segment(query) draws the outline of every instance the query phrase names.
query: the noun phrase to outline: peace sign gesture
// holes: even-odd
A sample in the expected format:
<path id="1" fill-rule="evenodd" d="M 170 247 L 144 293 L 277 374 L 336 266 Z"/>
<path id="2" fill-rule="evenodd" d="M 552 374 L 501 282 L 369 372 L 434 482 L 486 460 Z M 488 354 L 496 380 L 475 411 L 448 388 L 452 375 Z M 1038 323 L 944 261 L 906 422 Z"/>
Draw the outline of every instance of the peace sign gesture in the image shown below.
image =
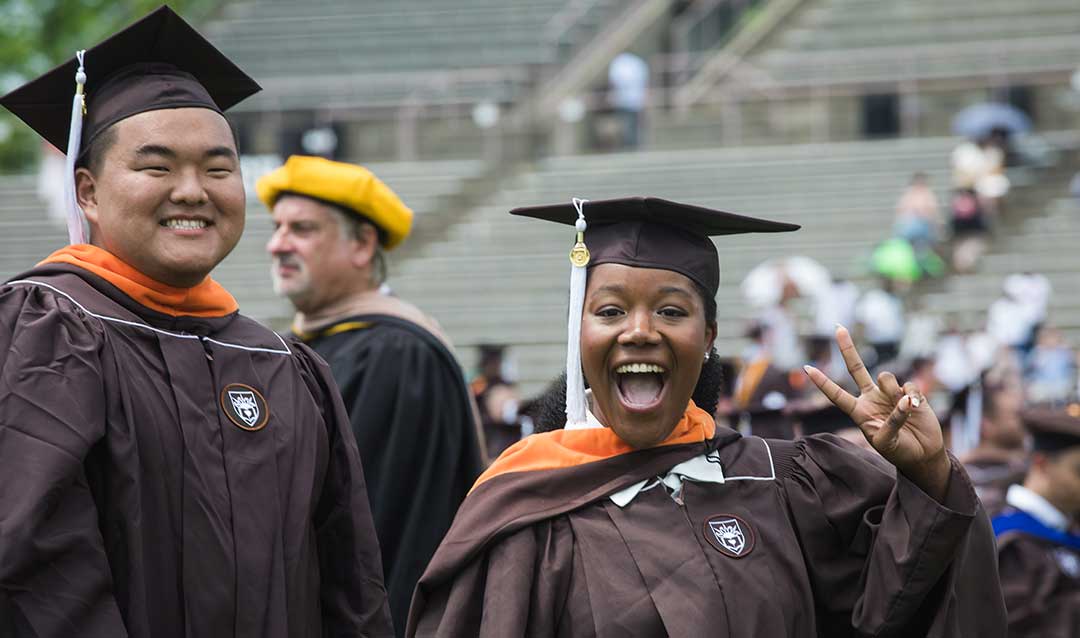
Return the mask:
<path id="1" fill-rule="evenodd" d="M 939 501 L 944 498 L 952 466 L 946 454 L 942 432 L 938 419 L 915 385 L 908 382 L 902 389 L 891 372 L 880 372 L 876 385 L 861 359 L 846 328 L 838 326 L 836 333 L 837 342 L 848 370 L 860 390 L 857 398 L 848 393 L 819 370 L 811 366 L 805 368 L 810 378 L 832 403 L 852 418 L 874 449 L 925 492 Z"/>

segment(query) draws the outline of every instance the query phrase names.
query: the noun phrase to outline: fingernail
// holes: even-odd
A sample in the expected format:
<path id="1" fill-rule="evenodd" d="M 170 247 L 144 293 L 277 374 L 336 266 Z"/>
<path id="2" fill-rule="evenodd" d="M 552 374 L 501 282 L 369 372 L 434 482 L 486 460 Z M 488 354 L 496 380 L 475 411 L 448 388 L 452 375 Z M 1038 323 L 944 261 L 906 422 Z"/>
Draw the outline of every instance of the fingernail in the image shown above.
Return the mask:
<path id="1" fill-rule="evenodd" d="M 810 365 L 805 365 L 803 366 L 804 372 L 809 375 L 812 368 Z"/>
<path id="2" fill-rule="evenodd" d="M 917 397 L 912 397 L 910 401 L 911 401 L 911 405 L 917 409 L 920 405 L 920 399 Z"/>

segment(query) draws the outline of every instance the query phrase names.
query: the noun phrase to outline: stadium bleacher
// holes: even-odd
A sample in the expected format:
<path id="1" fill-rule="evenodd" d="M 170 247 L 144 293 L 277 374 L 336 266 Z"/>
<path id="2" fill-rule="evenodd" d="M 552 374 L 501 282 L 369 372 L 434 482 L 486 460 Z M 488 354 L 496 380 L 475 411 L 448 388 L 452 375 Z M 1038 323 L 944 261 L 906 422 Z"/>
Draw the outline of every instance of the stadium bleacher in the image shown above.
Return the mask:
<path id="1" fill-rule="evenodd" d="M 222 16 L 206 25 L 204 32 L 244 69 L 263 82 L 268 91 L 240 106 L 240 110 L 322 108 L 344 101 L 351 107 L 392 106 L 419 92 L 430 102 L 467 103 L 482 99 L 507 102 L 519 93 L 530 79 L 529 68 L 557 63 L 572 37 L 596 27 L 621 6 L 612 0 L 593 1 L 581 15 L 569 0 L 502 1 L 498 0 L 468 0 L 450 5 L 428 0 L 380 1 L 359 3 L 342 0 L 322 0 L 301 4 L 276 0 L 250 0 L 228 4 Z M 562 28 L 563 19 L 572 20 L 573 28 Z"/>
<path id="2" fill-rule="evenodd" d="M 965 0 L 912 0 L 901 2 L 882 0 L 823 0 L 809 5 L 773 44 L 748 60 L 782 84 L 822 85 L 848 82 L 887 81 L 898 78 L 957 77 L 1064 69 L 1071 71 L 1080 57 L 1080 5 L 1066 0 L 1030 0 L 1023 2 L 985 0 L 975 3 Z"/>
<path id="3" fill-rule="evenodd" d="M 803 224 L 802 231 L 784 235 L 720 238 L 717 242 L 721 257 L 720 321 L 717 348 L 724 355 L 736 355 L 743 345 L 742 332 L 750 312 L 737 286 L 751 268 L 769 257 L 806 254 L 829 268 L 833 274 L 867 283 L 865 261 L 874 245 L 889 235 L 895 202 L 913 171 L 924 170 L 942 195 L 948 188 L 948 153 L 956 142 L 952 137 L 926 139 L 687 151 L 660 151 L 609 155 L 555 157 L 542 161 L 454 226 L 445 240 L 429 244 L 393 269 L 391 284 L 402 296 L 416 301 L 437 318 L 457 344 L 465 361 L 473 359 L 475 345 L 488 342 L 513 344 L 525 389 L 536 390 L 560 371 L 565 331 L 567 277 L 566 254 L 572 239 L 568 229 L 510 217 L 506 211 L 516 206 L 564 201 L 573 196 L 598 199 L 631 194 L 647 194 Z M 969 303 L 984 310 L 996 295 L 997 289 L 973 293 Z M 1068 318 L 1080 329 L 1080 316 Z"/>

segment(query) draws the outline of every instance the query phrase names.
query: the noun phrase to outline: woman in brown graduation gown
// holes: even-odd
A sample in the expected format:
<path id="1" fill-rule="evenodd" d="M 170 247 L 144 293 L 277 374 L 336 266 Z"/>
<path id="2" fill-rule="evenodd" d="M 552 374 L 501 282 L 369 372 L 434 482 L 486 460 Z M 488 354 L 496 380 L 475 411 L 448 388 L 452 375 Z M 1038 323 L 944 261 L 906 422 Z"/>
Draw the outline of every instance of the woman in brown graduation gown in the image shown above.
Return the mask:
<path id="1" fill-rule="evenodd" d="M 819 388 L 860 427 L 878 455 L 826 434 L 792 442 L 748 437 L 716 425 L 708 412 L 715 403 L 715 358 L 709 356 L 716 333 L 717 253 L 708 235 L 793 230 L 797 227 L 648 198 L 588 202 L 576 212 L 569 205 L 519 209 L 514 213 L 567 223 L 584 216 L 588 230 L 581 237 L 591 253 L 580 325 L 580 367 L 590 388 L 590 412 L 584 420 L 574 402 L 576 363 L 571 345 L 566 425 L 528 437 L 507 450 L 477 482 L 416 589 L 407 634 L 411 636 L 621 636 L 814 637 L 881 636 L 1004 637 L 1005 614 L 995 569 L 993 535 L 962 467 L 946 452 L 937 418 L 913 386 L 901 387 L 890 373 L 871 379 L 845 330 L 838 328 L 837 339 L 860 394 L 852 397 L 814 368 L 807 371 Z M 571 314 L 571 344 L 578 329 Z"/>

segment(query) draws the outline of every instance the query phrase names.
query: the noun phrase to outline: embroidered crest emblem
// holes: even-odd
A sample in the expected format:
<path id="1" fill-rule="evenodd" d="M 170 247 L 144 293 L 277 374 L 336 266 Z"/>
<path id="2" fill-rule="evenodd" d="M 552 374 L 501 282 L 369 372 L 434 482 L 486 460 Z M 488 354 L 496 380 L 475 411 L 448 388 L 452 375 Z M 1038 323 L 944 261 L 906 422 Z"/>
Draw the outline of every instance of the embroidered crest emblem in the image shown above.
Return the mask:
<path id="1" fill-rule="evenodd" d="M 720 552 L 733 558 L 741 558 L 751 552 L 754 547 L 754 538 L 753 531 L 747 523 L 737 516 L 724 514 L 714 516 L 706 520 L 704 534 L 707 541 Z"/>
<path id="2" fill-rule="evenodd" d="M 234 383 L 226 386 L 221 392 L 221 405 L 224 412 L 235 425 L 247 431 L 256 431 L 262 429 L 268 423 L 269 411 L 265 399 L 257 390 L 244 384 Z"/>

